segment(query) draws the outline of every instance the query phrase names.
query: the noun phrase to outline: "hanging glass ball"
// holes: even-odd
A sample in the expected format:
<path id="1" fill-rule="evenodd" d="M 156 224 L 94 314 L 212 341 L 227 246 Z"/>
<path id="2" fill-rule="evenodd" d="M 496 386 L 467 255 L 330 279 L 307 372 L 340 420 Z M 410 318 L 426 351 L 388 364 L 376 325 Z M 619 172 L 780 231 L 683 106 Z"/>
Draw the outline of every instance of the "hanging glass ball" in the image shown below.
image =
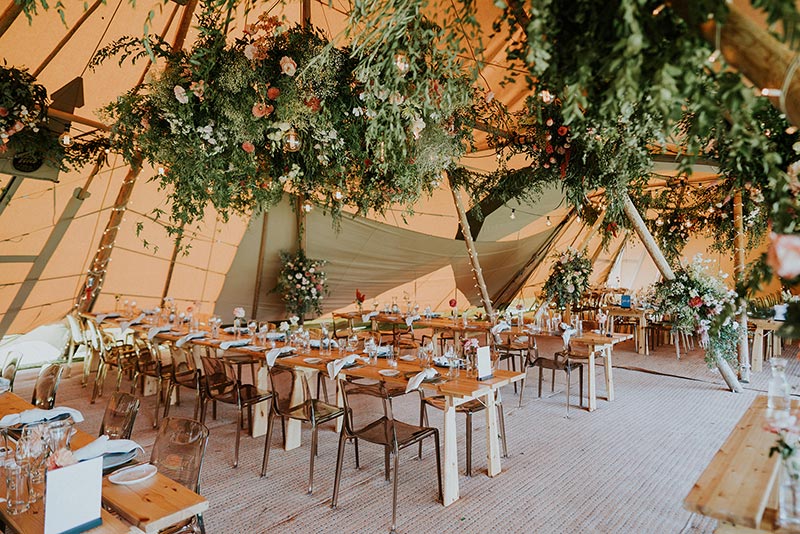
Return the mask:
<path id="1" fill-rule="evenodd" d="M 62 147 L 68 147 L 72 145 L 74 141 L 73 138 L 68 131 L 64 131 L 59 137 L 58 140 Z"/>
<path id="2" fill-rule="evenodd" d="M 394 56 L 394 65 L 398 70 L 402 77 L 410 70 L 410 62 L 408 57 L 405 52 L 397 52 Z"/>
<path id="3" fill-rule="evenodd" d="M 283 141 L 283 147 L 286 152 L 295 152 L 299 151 L 302 145 L 302 142 L 299 135 L 297 131 L 293 127 L 284 133 L 282 141 Z"/>

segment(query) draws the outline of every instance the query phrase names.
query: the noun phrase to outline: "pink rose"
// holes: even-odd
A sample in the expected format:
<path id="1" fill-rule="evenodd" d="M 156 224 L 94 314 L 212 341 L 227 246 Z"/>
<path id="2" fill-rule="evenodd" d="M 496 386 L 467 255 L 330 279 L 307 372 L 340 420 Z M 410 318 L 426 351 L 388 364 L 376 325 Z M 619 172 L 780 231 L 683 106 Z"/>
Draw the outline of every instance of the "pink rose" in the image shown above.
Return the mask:
<path id="1" fill-rule="evenodd" d="M 800 275 L 800 235 L 796 234 L 779 234 L 771 233 L 769 247 L 767 253 L 767 263 L 780 278 L 787 279 L 792 279 Z"/>
<path id="2" fill-rule="evenodd" d="M 255 45 L 251 44 L 249 44 L 245 46 L 244 50 L 244 54 L 246 58 L 252 61 L 254 58 L 256 54 L 256 49 Z"/>
<path id="3" fill-rule="evenodd" d="M 253 153 L 255 149 L 255 147 L 252 142 L 246 141 L 241 144 L 243 150 L 248 153 Z"/>
<path id="4" fill-rule="evenodd" d="M 252 110 L 253 116 L 257 118 L 261 118 L 267 115 L 267 105 L 262 102 L 258 102 L 253 105 Z"/>
<path id="5" fill-rule="evenodd" d="M 47 466 L 48 470 L 51 470 L 76 464 L 77 460 L 73 455 L 71 451 L 65 448 L 62 448 L 49 456 L 47 460 Z"/>
<path id="6" fill-rule="evenodd" d="M 294 76 L 295 72 L 296 72 L 297 66 L 294 60 L 287 56 L 283 56 L 280 61 L 281 70 L 283 74 L 290 76 Z"/>
<path id="7" fill-rule="evenodd" d="M 272 100 L 276 99 L 280 96 L 280 92 L 279 88 L 275 87 L 269 87 L 267 91 L 267 97 Z"/>

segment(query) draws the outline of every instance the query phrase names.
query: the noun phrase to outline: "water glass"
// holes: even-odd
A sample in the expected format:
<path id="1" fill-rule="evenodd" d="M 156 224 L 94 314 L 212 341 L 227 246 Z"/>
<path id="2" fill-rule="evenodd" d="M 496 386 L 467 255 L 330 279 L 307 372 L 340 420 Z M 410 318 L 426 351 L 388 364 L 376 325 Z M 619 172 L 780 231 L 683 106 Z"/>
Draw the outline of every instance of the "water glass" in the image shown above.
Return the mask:
<path id="1" fill-rule="evenodd" d="M 356 350 L 359 342 L 357 335 L 353 334 L 353 335 L 349 336 L 347 340 L 347 351 L 350 353 L 355 353 Z"/>
<path id="2" fill-rule="evenodd" d="M 5 464 L 6 498 L 6 508 L 8 513 L 14 515 L 20 514 L 25 512 L 29 509 L 31 501 L 31 491 L 29 470 L 27 465 L 18 463 L 13 459 L 6 459 Z"/>
<path id="3" fill-rule="evenodd" d="M 15 452 L 16 462 L 26 468 L 30 480 L 29 485 L 31 502 L 44 497 L 45 477 L 46 465 L 48 430 L 46 424 L 37 424 L 24 427 Z"/>
<path id="4" fill-rule="evenodd" d="M 70 441 L 73 434 L 73 420 L 69 418 L 64 420 L 53 421 L 47 424 L 47 436 L 49 451 L 55 453 L 60 450 L 70 448 Z M 109 432 L 110 428 L 106 427 L 106 435 L 113 439 L 121 437 L 121 435 L 112 436 Z M 118 432 L 121 434 L 121 427 Z"/>
<path id="5" fill-rule="evenodd" d="M 399 356 L 399 346 L 391 346 L 389 351 L 387 354 L 387 363 L 390 368 L 397 368 L 397 359 Z"/>

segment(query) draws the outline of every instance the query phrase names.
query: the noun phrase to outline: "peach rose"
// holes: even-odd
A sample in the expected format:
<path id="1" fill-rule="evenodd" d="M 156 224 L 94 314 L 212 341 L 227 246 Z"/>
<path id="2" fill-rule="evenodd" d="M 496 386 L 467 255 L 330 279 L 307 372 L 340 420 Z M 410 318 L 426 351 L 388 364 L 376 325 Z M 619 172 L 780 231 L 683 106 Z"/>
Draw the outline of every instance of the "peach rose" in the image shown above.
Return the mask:
<path id="1" fill-rule="evenodd" d="M 255 147 L 252 142 L 246 141 L 241 144 L 243 150 L 248 153 L 253 153 L 255 149 Z"/>
<path id="2" fill-rule="evenodd" d="M 294 76 L 295 72 L 296 72 L 297 66 L 294 60 L 287 56 L 283 56 L 280 61 L 281 70 L 283 74 L 290 76 Z"/>
<path id="3" fill-rule="evenodd" d="M 267 91 L 267 97 L 272 100 L 276 99 L 280 96 L 280 92 L 279 88 L 275 87 L 269 87 Z"/>
<path id="4" fill-rule="evenodd" d="M 770 242 L 767 254 L 767 263 L 780 278 L 787 279 L 792 279 L 800 275 L 800 235 L 796 234 L 780 234 L 770 233 Z"/>

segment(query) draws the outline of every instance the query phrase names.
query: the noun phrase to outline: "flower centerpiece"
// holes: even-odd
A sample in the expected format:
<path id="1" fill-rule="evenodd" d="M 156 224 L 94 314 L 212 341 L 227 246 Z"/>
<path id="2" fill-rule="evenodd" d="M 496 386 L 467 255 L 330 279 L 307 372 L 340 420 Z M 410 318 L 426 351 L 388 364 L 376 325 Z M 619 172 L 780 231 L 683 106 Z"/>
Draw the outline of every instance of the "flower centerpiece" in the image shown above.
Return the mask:
<path id="1" fill-rule="evenodd" d="M 737 367 L 736 345 L 738 341 L 738 325 L 732 312 L 736 307 L 736 292 L 727 288 L 721 278 L 715 277 L 708 272 L 708 264 L 711 260 L 705 260 L 698 254 L 689 265 L 675 270 L 675 280 L 662 280 L 652 286 L 650 300 L 656 313 L 669 316 L 673 330 L 683 333 L 700 335 L 700 345 L 706 348 L 706 360 L 710 367 L 714 364 L 716 357 L 725 358 L 732 366 Z"/>
<path id="2" fill-rule="evenodd" d="M 355 301 L 358 309 L 359 314 L 363 314 L 363 303 L 365 302 L 366 296 L 362 293 L 361 293 L 359 289 L 356 289 L 355 297 Z"/>
<path id="3" fill-rule="evenodd" d="M 550 274 L 543 287 L 544 297 L 553 301 L 559 309 L 563 310 L 579 303 L 584 293 L 589 288 L 589 277 L 592 271 L 591 261 L 587 257 L 585 253 L 571 247 L 562 253 L 554 256 L 555 261 Z"/>
<path id="4" fill-rule="evenodd" d="M 280 256 L 282 268 L 279 275 L 276 290 L 280 295 L 285 304 L 288 313 L 295 315 L 301 323 L 304 319 L 306 314 L 312 312 L 318 314 L 322 313 L 321 305 L 327 290 L 327 282 L 326 275 L 322 268 L 327 261 L 307 258 L 303 249 L 299 249 L 296 253 L 281 251 Z"/>

